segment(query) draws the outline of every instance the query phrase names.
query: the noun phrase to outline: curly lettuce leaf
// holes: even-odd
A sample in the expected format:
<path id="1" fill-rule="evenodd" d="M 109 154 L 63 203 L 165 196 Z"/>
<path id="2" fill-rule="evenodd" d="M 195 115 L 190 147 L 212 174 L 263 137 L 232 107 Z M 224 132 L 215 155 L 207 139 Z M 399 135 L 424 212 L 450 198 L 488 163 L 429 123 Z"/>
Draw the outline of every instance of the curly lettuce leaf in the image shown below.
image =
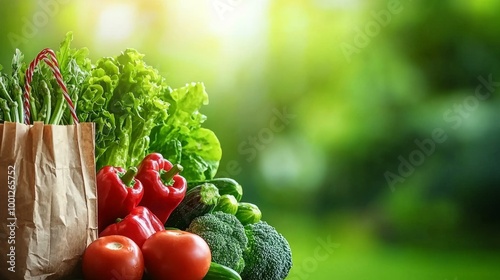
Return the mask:
<path id="1" fill-rule="evenodd" d="M 202 123 L 206 120 L 206 116 L 199 112 L 201 106 L 208 104 L 208 96 L 205 90 L 203 83 L 191 83 L 184 87 L 173 90 L 166 99 L 171 104 L 169 110 L 169 116 L 165 124 L 156 126 L 151 133 L 150 152 L 158 152 L 171 161 L 183 165 L 182 175 L 189 181 L 212 179 L 216 174 L 222 154 L 220 143 L 213 131 L 202 127 Z"/>
<path id="2" fill-rule="evenodd" d="M 167 110 L 170 104 L 163 98 L 170 90 L 164 79 L 157 70 L 145 63 L 143 55 L 132 49 L 127 49 L 116 57 L 107 57 L 99 59 L 91 70 L 91 76 L 87 83 L 78 103 L 78 111 L 84 121 L 96 122 L 96 165 L 98 169 L 106 165 L 120 166 L 125 167 L 136 166 L 145 156 L 149 146 L 149 135 L 154 126 L 165 122 L 168 115 Z"/>

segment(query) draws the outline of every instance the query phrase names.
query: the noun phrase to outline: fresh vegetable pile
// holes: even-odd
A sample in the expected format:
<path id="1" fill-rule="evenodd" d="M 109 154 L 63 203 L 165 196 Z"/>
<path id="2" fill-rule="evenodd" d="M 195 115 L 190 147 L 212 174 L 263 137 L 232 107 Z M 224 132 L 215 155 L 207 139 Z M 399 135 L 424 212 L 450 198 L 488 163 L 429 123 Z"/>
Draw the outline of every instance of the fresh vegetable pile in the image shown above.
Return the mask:
<path id="1" fill-rule="evenodd" d="M 215 178 L 222 154 L 220 144 L 215 134 L 202 126 L 206 117 L 198 111 L 209 102 L 203 83 L 192 83 L 180 88 L 172 89 L 158 70 L 145 63 L 143 55 L 132 49 L 127 49 L 116 57 L 105 57 L 93 62 L 89 59 L 87 49 L 70 49 L 73 34 L 69 33 L 56 54 L 70 96 L 76 105 L 76 112 L 81 122 L 94 122 L 96 127 L 95 151 L 97 171 L 98 223 L 99 238 L 90 245 L 81 257 L 84 279 L 167 279 L 186 280 L 217 279 L 276 280 L 285 279 L 292 266 L 291 249 L 286 239 L 273 227 L 261 219 L 262 213 L 257 205 L 243 201 L 243 187 L 232 178 Z M 33 73 L 30 122 L 41 121 L 47 124 L 73 124 L 62 94 L 49 69 L 40 67 Z M 11 74 L 0 72 L 0 121 L 22 121 L 23 115 L 22 86 L 25 82 L 26 65 L 21 52 L 17 49 L 12 62 Z"/>

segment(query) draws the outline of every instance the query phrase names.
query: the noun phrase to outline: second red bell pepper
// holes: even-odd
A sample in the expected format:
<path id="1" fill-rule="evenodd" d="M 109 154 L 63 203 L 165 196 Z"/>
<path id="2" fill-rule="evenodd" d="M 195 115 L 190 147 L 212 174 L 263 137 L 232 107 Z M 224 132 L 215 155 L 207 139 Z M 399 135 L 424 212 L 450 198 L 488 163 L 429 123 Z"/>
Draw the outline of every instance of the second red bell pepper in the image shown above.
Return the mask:
<path id="1" fill-rule="evenodd" d="M 137 173 L 137 168 L 130 168 L 126 173 L 123 168 L 119 167 L 105 166 L 99 170 L 96 176 L 98 207 L 98 228 L 99 232 L 103 230 L 109 225 L 115 222 L 117 218 L 122 218 L 129 214 L 131 210 L 135 208 L 139 203 L 143 196 L 143 184 L 133 176 Z"/>
<path id="2" fill-rule="evenodd" d="M 159 219 L 164 224 L 174 209 L 178 206 L 185 196 L 187 185 L 185 178 L 178 174 L 183 169 L 179 164 L 174 165 L 158 153 L 153 153 L 146 156 L 139 165 L 138 172 L 136 176 L 142 183 L 144 188 L 144 195 L 139 205 L 144 206 L 151 210 Z"/>
<path id="3" fill-rule="evenodd" d="M 140 247 L 142 247 L 143 243 L 152 235 L 157 232 L 165 229 L 163 223 L 148 209 L 146 207 L 138 206 L 131 211 L 124 219 L 118 219 L 116 223 L 110 225 L 99 234 L 99 237 L 111 235 L 122 235 L 131 239 Z"/>

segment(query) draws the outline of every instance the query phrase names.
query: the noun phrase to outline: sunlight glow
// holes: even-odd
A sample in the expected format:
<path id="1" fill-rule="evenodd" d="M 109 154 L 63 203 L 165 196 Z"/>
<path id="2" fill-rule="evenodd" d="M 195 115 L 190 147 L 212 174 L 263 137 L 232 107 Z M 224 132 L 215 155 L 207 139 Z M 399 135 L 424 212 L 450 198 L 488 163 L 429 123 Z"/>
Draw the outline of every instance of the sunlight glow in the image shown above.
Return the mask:
<path id="1" fill-rule="evenodd" d="M 126 39 L 130 37 L 134 31 L 135 27 L 134 25 L 136 14 L 134 7 L 128 4 L 110 4 L 106 7 L 104 7 L 102 12 L 100 13 L 98 21 L 97 36 L 98 40 L 111 41 L 118 41 Z"/>

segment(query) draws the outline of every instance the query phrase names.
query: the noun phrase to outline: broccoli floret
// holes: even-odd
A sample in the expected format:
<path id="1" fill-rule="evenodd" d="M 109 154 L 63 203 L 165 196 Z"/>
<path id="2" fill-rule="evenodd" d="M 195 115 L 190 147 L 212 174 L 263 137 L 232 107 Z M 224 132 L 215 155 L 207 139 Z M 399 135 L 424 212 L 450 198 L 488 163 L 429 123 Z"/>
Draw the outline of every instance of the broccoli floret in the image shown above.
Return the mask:
<path id="1" fill-rule="evenodd" d="M 210 248 L 212 256 L 212 261 L 229 267 L 240 273 L 244 267 L 243 251 L 246 249 L 248 241 L 244 228 L 240 221 L 233 215 L 217 211 L 217 212 L 205 214 L 194 219 L 186 230 L 187 231 L 198 235 L 204 239 Z"/>
<path id="2" fill-rule="evenodd" d="M 245 229 L 248 240 L 248 246 L 243 255 L 245 263 L 245 267 L 241 275 L 243 280 L 281 280 L 286 278 L 292 266 L 292 257 L 290 245 L 286 239 L 272 226 L 263 221 L 257 223 L 246 225 Z"/>

